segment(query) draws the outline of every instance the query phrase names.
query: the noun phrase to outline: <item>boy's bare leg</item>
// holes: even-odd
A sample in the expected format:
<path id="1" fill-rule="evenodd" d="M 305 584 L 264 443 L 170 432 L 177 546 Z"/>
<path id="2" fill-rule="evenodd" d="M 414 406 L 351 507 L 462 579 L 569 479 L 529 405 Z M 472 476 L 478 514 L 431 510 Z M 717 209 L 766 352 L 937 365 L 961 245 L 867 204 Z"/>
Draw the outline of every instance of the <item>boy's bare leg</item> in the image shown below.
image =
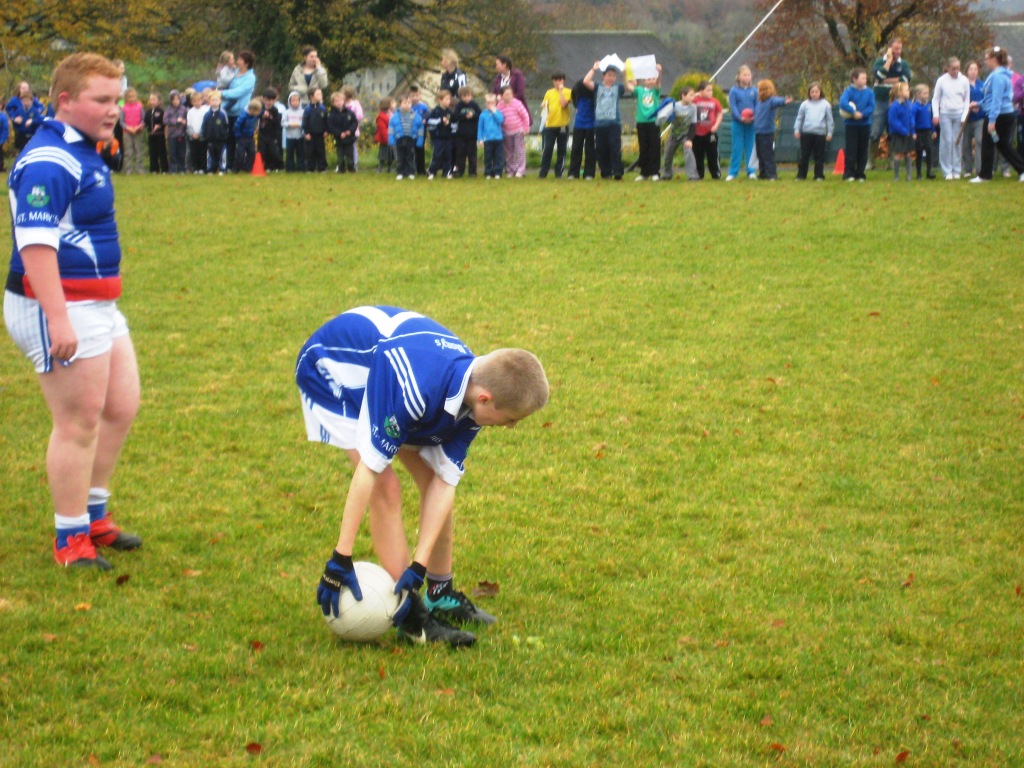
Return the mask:
<path id="1" fill-rule="evenodd" d="M 96 450 L 91 473 L 91 487 L 108 488 L 121 450 L 130 431 L 139 407 L 140 397 L 140 383 L 134 348 L 130 338 L 126 335 L 114 339 L 110 356 L 105 400 L 99 421 Z"/>
<path id="2" fill-rule="evenodd" d="M 97 450 L 100 425 L 109 379 L 111 354 L 76 361 L 70 366 L 55 365 L 51 371 L 38 377 L 43 394 L 52 417 L 53 423 L 46 458 L 48 480 L 55 513 L 67 517 L 77 517 L 86 514 L 89 490 Z"/>
<path id="3" fill-rule="evenodd" d="M 370 514 L 369 523 L 372 543 L 383 568 L 397 581 L 409 563 L 409 552 L 401 514 L 401 490 L 398 478 L 391 466 L 378 475 L 369 503 Z M 360 462 L 358 451 L 349 448 L 346 452 L 353 466 L 358 466 Z"/>

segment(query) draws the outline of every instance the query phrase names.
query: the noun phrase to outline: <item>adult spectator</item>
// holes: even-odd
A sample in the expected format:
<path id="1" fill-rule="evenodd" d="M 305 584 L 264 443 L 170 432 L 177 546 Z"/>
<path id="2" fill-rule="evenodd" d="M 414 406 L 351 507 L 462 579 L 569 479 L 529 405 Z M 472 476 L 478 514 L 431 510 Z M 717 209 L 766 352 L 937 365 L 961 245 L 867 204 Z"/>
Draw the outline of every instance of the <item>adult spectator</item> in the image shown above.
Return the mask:
<path id="1" fill-rule="evenodd" d="M 521 101 L 527 109 L 529 115 L 528 104 L 526 98 L 526 81 L 522 71 L 513 67 L 511 58 L 506 55 L 498 55 L 495 63 L 496 75 L 492 83 L 492 92 L 500 97 L 502 89 L 507 86 L 511 88 L 515 98 Z"/>
<path id="2" fill-rule="evenodd" d="M 467 84 L 466 73 L 459 67 L 459 55 L 452 49 L 442 49 L 441 54 L 441 69 L 440 88 L 449 91 L 453 97 L 453 104 L 458 104 L 459 89 Z"/>
<path id="3" fill-rule="evenodd" d="M 304 46 L 301 51 L 302 60 L 293 70 L 289 81 L 288 88 L 289 93 L 295 92 L 299 94 L 301 107 L 305 107 L 309 101 L 309 95 L 314 90 L 319 88 L 326 93 L 329 86 L 329 79 L 328 74 L 320 62 L 317 49 L 311 46 Z"/>
<path id="4" fill-rule="evenodd" d="M 962 166 L 961 159 L 962 155 L 960 142 L 964 133 L 961 129 L 968 117 L 970 106 L 970 86 L 966 77 L 960 73 L 961 64 L 958 58 L 952 56 L 947 62 L 946 72 L 936 80 L 932 102 L 933 125 L 939 128 L 939 163 L 945 180 L 960 179 Z"/>
<path id="5" fill-rule="evenodd" d="M 985 117 L 982 144 L 982 161 L 980 173 L 972 182 L 983 182 L 991 180 L 994 167 L 996 148 L 1019 176 L 1020 181 L 1024 182 L 1024 161 L 1012 145 L 1014 126 L 1014 111 L 1012 101 L 1012 75 L 1007 66 L 1008 56 L 1005 50 L 997 46 L 987 51 L 985 61 L 990 73 L 984 82 L 982 108 Z"/>
<path id="6" fill-rule="evenodd" d="M 45 110 L 42 104 L 34 95 L 28 82 L 23 81 L 19 84 L 17 93 L 10 99 L 5 108 L 14 132 L 16 149 L 19 153 L 33 136 L 43 120 Z"/>
<path id="7" fill-rule="evenodd" d="M 888 108 L 891 88 L 896 82 L 905 82 L 909 84 L 912 76 L 911 67 L 902 59 L 903 45 L 901 39 L 894 39 L 887 50 L 875 61 L 872 68 L 874 85 L 873 89 L 876 107 L 871 121 L 870 144 L 870 159 L 872 168 L 877 156 L 879 138 L 886 132 Z"/>
<path id="8" fill-rule="evenodd" d="M 228 116 L 230 129 L 227 144 L 229 168 L 234 169 L 235 142 L 234 127 L 238 119 L 244 115 L 254 92 L 256 81 L 255 74 L 252 69 L 255 63 L 255 55 L 250 51 L 243 51 L 237 55 L 237 62 L 238 71 L 228 88 L 224 89 L 221 93 L 223 108 Z"/>

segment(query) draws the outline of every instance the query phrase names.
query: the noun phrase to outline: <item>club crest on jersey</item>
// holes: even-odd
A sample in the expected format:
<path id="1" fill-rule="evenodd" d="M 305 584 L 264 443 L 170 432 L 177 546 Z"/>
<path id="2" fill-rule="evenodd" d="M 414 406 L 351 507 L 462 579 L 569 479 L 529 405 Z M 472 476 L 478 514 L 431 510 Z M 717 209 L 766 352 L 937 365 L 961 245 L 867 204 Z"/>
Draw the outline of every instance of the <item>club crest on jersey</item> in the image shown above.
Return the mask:
<path id="1" fill-rule="evenodd" d="M 397 439 L 400 435 L 400 432 L 396 418 L 393 415 L 386 418 L 384 425 L 384 429 L 387 436 L 393 439 Z"/>
<path id="2" fill-rule="evenodd" d="M 32 188 L 26 199 L 29 205 L 37 208 L 42 207 L 48 204 L 50 199 L 44 186 L 41 185 L 32 187 Z"/>

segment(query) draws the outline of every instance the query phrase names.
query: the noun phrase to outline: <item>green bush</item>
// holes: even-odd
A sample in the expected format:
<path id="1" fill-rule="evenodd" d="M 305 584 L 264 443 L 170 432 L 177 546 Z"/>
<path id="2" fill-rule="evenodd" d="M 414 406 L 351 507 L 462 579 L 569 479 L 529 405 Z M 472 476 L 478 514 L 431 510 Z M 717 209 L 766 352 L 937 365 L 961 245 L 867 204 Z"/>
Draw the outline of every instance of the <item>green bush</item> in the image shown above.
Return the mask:
<path id="1" fill-rule="evenodd" d="M 696 90 L 701 81 L 705 81 L 710 79 L 710 74 L 699 72 L 691 72 L 678 77 L 672 85 L 669 95 L 674 99 L 678 100 L 683 87 L 689 86 Z M 717 99 L 724 109 L 728 107 L 728 99 L 726 94 L 716 83 L 714 86 L 714 97 Z"/>

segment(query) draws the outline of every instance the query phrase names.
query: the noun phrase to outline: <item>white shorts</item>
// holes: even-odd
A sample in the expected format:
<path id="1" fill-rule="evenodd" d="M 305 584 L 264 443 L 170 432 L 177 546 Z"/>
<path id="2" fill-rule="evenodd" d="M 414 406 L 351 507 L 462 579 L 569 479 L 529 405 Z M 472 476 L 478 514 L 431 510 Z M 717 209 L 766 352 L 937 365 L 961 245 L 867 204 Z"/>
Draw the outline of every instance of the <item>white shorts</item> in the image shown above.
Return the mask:
<path id="1" fill-rule="evenodd" d="M 111 351 L 114 338 L 127 335 L 129 331 L 125 317 L 117 308 L 116 300 L 67 302 L 67 309 L 70 322 L 78 338 L 78 349 L 72 360 L 96 357 Z M 52 370 L 54 360 L 49 352 L 50 342 L 47 320 L 38 301 L 6 290 L 4 300 L 4 320 L 9 333 L 17 346 L 31 361 L 37 373 L 45 373 Z"/>
<path id="2" fill-rule="evenodd" d="M 379 456 L 365 440 L 361 449 L 358 435 L 359 420 L 346 417 L 326 409 L 315 403 L 306 395 L 300 391 L 300 398 L 309 441 L 327 444 L 343 450 L 359 450 L 361 455 Z M 440 445 L 421 446 L 405 444 L 401 449 L 419 452 L 421 460 L 449 485 L 457 486 L 464 472 L 447 457 Z M 369 466 L 377 465 L 379 460 L 368 462 Z"/>

